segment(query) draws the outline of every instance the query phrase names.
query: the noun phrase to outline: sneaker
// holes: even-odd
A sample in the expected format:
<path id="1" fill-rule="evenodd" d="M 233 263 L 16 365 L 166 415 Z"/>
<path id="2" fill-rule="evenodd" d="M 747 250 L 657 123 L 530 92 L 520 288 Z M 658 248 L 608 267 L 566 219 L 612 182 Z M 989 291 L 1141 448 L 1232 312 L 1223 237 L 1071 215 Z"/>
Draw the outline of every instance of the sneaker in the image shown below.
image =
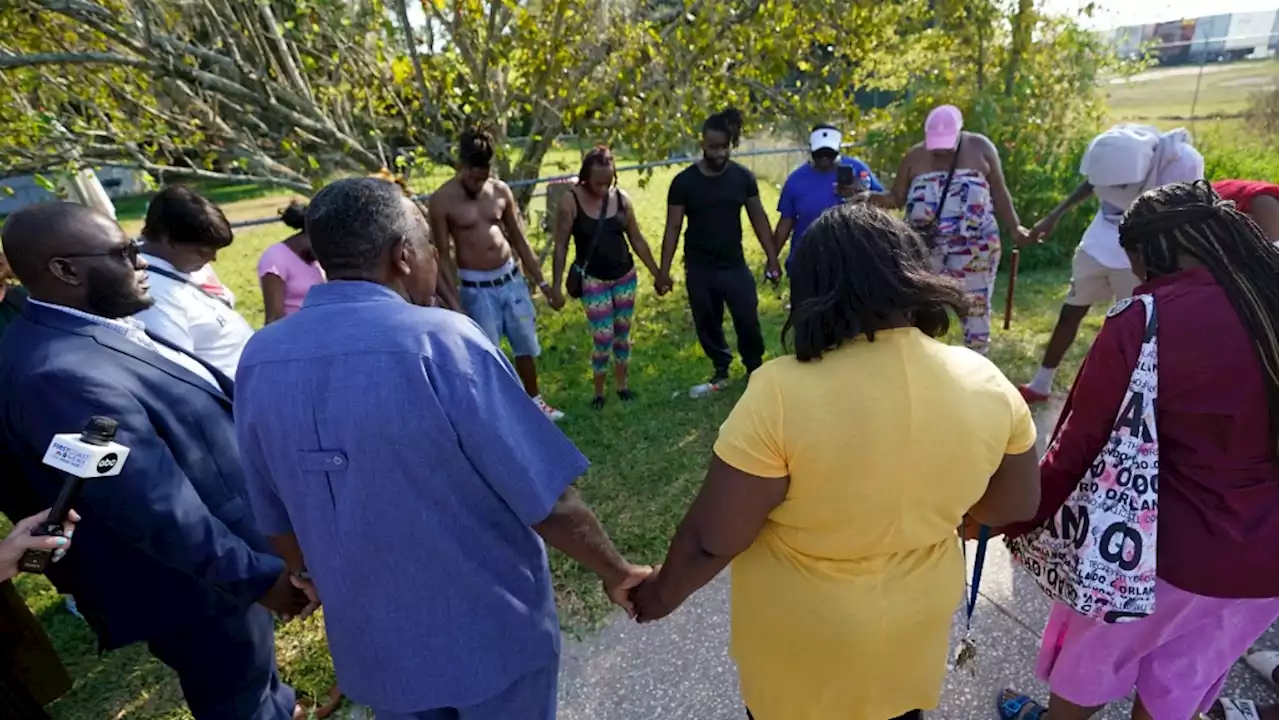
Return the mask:
<path id="1" fill-rule="evenodd" d="M 606 400 L 604 396 L 595 396 L 591 403 L 592 409 L 597 410 L 602 410 L 606 404 Z"/>
<path id="2" fill-rule="evenodd" d="M 1024 400 L 1028 405 L 1032 405 L 1047 402 L 1050 398 L 1049 394 L 1039 392 L 1027 384 L 1020 384 L 1018 389 Z"/>
<path id="3" fill-rule="evenodd" d="M 629 389 L 623 389 L 618 391 L 617 390 L 617 395 L 621 401 L 626 402 L 634 401 L 636 397 L 635 393 Z"/>
<path id="4" fill-rule="evenodd" d="M 553 422 L 557 422 L 563 419 L 566 415 L 561 411 L 554 408 L 545 402 L 541 395 L 532 398 L 533 402 L 544 415 Z"/>

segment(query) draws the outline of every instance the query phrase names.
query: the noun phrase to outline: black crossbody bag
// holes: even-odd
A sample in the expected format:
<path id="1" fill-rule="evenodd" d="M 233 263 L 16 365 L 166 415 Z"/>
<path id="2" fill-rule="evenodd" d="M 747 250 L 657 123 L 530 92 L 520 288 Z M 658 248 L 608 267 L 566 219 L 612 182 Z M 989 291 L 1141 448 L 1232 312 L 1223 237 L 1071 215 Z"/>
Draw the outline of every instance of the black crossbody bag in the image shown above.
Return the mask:
<path id="1" fill-rule="evenodd" d="M 608 205 L 612 191 L 611 189 L 605 196 L 597 222 L 597 227 L 588 248 L 587 256 L 579 263 L 575 262 L 569 269 L 566 281 L 566 291 L 569 297 L 579 300 L 583 294 L 583 278 L 586 267 L 593 257 L 605 222 Z"/>
<path id="2" fill-rule="evenodd" d="M 939 244 L 938 235 L 938 223 L 948 197 L 949 190 L 958 164 L 958 160 L 963 140 L 963 135 L 957 142 L 952 162 L 941 191 L 938 207 L 936 208 L 933 219 L 929 226 L 920 231 L 926 245 L 931 250 L 936 248 Z"/>

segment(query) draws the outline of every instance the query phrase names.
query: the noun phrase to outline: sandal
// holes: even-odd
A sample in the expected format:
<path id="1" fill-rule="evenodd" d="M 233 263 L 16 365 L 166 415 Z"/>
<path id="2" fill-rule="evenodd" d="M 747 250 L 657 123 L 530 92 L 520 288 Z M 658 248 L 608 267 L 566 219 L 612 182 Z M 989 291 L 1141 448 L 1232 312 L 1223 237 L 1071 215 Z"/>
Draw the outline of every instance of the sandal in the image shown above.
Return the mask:
<path id="1" fill-rule="evenodd" d="M 592 400 L 591 405 L 592 409 L 597 410 L 601 410 L 605 407 L 606 399 L 602 396 L 597 396 Z"/>
<path id="2" fill-rule="evenodd" d="M 631 389 L 626 388 L 617 391 L 617 395 L 622 402 L 630 402 L 636 399 L 635 393 Z"/>
<path id="3" fill-rule="evenodd" d="M 1247 700 L 1232 700 L 1225 698 L 1218 698 L 1216 710 L 1221 709 L 1221 714 L 1211 711 L 1211 715 L 1199 715 L 1207 720 L 1257 720 L 1261 717 L 1254 702 Z"/>
<path id="4" fill-rule="evenodd" d="M 1272 651 L 1261 651 L 1248 654 L 1245 658 L 1246 664 L 1274 686 L 1277 684 L 1277 671 L 1280 667 L 1280 652 Z"/>
<path id="5" fill-rule="evenodd" d="M 1046 713 L 1047 709 L 1035 701 L 1029 696 L 1018 693 L 1010 689 L 1006 689 L 997 695 L 996 703 L 998 715 L 1002 720 L 1036 720 Z"/>

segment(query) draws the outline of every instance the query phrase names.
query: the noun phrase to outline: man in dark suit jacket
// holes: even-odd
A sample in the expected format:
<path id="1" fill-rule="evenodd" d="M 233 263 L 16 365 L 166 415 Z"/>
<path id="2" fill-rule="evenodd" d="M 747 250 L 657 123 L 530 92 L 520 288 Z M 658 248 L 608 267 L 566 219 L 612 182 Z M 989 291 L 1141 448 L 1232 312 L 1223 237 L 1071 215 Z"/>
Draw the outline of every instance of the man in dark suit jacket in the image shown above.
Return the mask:
<path id="1" fill-rule="evenodd" d="M 0 346 L 0 443 L 16 461 L 26 490 L 39 509 L 51 505 L 63 481 L 40 461 L 54 433 L 77 432 L 91 415 L 109 416 L 119 423 L 116 441 L 132 450 L 119 476 L 87 481 L 75 507 L 83 517 L 68 555 L 47 573 L 61 592 L 73 594 L 105 650 L 145 641 L 153 655 L 178 672 L 187 703 L 198 720 L 289 720 L 297 712 L 293 690 L 281 682 L 275 665 L 272 611 L 288 616 L 300 613 L 308 603 L 255 526 L 247 500 L 232 416 L 232 383 L 218 371 L 147 332 L 129 316 L 150 305 L 145 267 L 136 246 L 112 219 L 81 205 L 51 203 L 29 207 L 11 215 L 0 232 L 5 256 L 30 294 L 22 315 L 7 328 Z"/>

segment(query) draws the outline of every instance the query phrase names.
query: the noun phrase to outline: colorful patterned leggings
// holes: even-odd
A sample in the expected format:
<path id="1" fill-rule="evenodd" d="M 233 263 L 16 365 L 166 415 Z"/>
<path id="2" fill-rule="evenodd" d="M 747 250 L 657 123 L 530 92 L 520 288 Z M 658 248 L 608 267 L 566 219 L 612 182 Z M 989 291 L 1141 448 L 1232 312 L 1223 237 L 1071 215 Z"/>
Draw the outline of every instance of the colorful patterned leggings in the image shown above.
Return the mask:
<path id="1" fill-rule="evenodd" d="M 584 273 L 582 300 L 593 335 L 592 370 L 597 375 L 605 373 L 608 368 L 611 352 L 617 364 L 624 365 L 629 361 L 631 350 L 630 332 L 637 286 L 637 274 L 634 268 L 621 278 L 612 281 L 596 279 Z"/>
<path id="2" fill-rule="evenodd" d="M 985 355 L 989 347 L 991 327 L 991 303 L 1000 257 L 1001 245 L 999 235 L 993 234 L 984 237 L 972 238 L 961 236 L 941 236 L 933 254 L 934 271 L 958 279 L 963 283 L 969 296 L 968 314 L 961 318 L 965 346 Z"/>

